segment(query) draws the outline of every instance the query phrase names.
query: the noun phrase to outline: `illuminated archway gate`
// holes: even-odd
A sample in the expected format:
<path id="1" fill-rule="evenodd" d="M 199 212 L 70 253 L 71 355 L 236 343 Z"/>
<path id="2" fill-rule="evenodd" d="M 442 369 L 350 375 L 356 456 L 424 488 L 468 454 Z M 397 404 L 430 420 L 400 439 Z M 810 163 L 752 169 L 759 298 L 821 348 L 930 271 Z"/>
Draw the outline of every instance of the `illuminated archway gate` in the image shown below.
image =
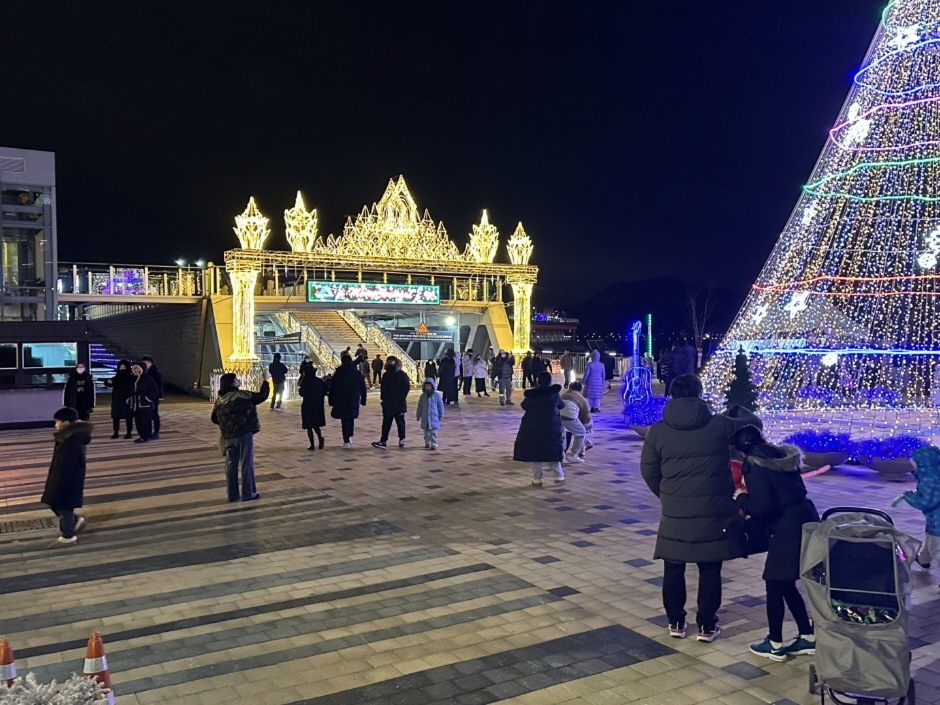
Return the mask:
<path id="1" fill-rule="evenodd" d="M 508 284 L 513 290 L 513 351 L 523 352 L 529 349 L 532 289 L 537 279 L 538 268 L 528 264 L 534 246 L 520 223 L 506 244 L 510 264 L 494 262 L 499 247 L 499 234 L 484 210 L 480 223 L 473 226 L 466 249 L 462 254 L 450 239 L 442 223 L 435 224 L 426 210 L 421 217 L 403 178 L 392 179 L 379 202 L 361 212 L 354 221 L 348 218 L 342 237 L 328 236 L 325 242 L 316 235 L 317 211 L 307 211 L 299 191 L 294 207 L 285 211 L 286 235 L 293 251 L 263 250 L 263 245 L 269 234 L 268 219 L 261 214 L 252 198 L 244 213 L 236 217 L 235 231 L 242 247 L 225 252 L 225 264 L 232 286 L 232 353 L 225 366 L 230 369 L 240 369 L 256 361 L 253 327 L 259 275 L 268 272 L 298 278 L 335 280 L 354 275 L 358 281 L 391 280 L 447 285 L 453 301 L 481 302 L 502 302 L 502 288 Z"/>

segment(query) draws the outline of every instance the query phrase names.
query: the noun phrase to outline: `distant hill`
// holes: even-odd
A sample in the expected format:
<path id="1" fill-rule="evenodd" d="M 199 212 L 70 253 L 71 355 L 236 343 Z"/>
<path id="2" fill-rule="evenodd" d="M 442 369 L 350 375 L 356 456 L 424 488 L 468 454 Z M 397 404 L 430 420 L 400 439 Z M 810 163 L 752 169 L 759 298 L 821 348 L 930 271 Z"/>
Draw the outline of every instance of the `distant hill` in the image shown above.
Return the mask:
<path id="1" fill-rule="evenodd" d="M 621 282 L 613 285 L 576 305 L 567 307 L 566 313 L 580 319 L 579 334 L 585 336 L 595 333 L 608 334 L 615 331 L 625 334 L 631 322 L 645 317 L 649 313 L 653 314 L 654 337 L 657 346 L 665 344 L 673 337 L 681 335 L 692 335 L 686 307 L 688 291 L 698 292 L 700 302 L 704 301 L 707 291 L 706 287 L 695 286 L 671 277 L 659 277 L 643 281 Z M 712 289 L 715 305 L 708 323 L 708 329 L 720 336 L 728 329 L 745 296 L 726 289 Z"/>

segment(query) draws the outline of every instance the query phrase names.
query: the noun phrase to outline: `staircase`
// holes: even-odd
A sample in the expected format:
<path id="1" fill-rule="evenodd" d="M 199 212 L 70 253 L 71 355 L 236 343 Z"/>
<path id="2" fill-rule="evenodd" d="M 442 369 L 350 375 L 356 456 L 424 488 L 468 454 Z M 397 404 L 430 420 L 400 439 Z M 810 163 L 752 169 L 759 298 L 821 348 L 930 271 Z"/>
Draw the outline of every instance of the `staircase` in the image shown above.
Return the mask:
<path id="1" fill-rule="evenodd" d="M 336 311 L 317 312 L 294 312 L 294 317 L 301 322 L 312 326 L 335 352 L 339 356 L 349 346 L 350 351 L 354 356 L 357 345 L 362 344 L 365 348 L 370 347 Z M 369 351 L 374 355 L 374 351 Z"/>
<path id="2" fill-rule="evenodd" d="M 96 389 L 100 392 L 104 390 L 111 391 L 104 386 L 104 380 L 112 378 L 122 357 L 119 353 L 107 345 L 99 342 L 90 342 L 89 346 L 90 366 L 90 371 L 94 380 Z"/>

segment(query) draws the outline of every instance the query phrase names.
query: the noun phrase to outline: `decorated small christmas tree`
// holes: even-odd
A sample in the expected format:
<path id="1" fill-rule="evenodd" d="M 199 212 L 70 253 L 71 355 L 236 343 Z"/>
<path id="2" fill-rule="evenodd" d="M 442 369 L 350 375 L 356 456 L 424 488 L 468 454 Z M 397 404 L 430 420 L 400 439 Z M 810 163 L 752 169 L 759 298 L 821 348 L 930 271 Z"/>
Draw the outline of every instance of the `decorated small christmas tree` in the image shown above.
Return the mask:
<path id="1" fill-rule="evenodd" d="M 751 380 L 747 354 L 741 348 L 735 359 L 733 378 L 725 391 L 726 401 L 726 408 L 730 409 L 736 406 L 740 406 L 753 412 L 757 410 L 757 391 Z"/>

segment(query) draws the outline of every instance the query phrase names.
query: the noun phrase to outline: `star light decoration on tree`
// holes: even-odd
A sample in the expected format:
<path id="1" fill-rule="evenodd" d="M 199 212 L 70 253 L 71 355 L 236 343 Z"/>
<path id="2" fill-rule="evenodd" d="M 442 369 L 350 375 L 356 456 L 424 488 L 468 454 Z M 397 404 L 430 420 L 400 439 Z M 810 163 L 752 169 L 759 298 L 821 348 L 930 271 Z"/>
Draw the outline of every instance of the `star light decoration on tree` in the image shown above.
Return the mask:
<path id="1" fill-rule="evenodd" d="M 883 11 L 882 23 L 802 196 L 738 316 L 705 372 L 705 387 L 716 401 L 730 378 L 734 355 L 741 346 L 753 353 L 752 362 L 768 408 L 797 408 L 816 404 L 813 398 L 823 392 L 835 407 L 877 406 L 885 396 L 878 389 L 895 389 L 903 403 L 918 406 L 931 405 L 932 369 L 940 364 L 940 126 L 940 0 L 892 0 Z"/>
<path id="2" fill-rule="evenodd" d="M 915 24 L 910 26 L 897 29 L 895 37 L 887 44 L 891 47 L 898 51 L 902 51 L 906 49 L 910 46 L 920 41 L 920 24 Z"/>

